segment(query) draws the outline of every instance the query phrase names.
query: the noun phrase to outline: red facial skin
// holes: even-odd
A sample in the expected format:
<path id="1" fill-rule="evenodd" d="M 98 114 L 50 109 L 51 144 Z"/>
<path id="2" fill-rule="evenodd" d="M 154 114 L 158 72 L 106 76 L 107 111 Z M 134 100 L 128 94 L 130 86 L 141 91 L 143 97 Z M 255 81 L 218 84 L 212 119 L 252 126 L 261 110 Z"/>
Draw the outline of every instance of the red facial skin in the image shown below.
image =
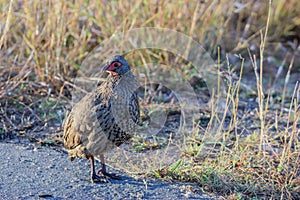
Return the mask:
<path id="1" fill-rule="evenodd" d="M 108 67 L 107 66 L 104 70 L 109 73 L 113 76 L 118 76 L 120 75 L 116 72 L 115 71 L 117 68 L 121 66 L 121 63 L 117 62 L 115 62 L 111 63 Z"/>

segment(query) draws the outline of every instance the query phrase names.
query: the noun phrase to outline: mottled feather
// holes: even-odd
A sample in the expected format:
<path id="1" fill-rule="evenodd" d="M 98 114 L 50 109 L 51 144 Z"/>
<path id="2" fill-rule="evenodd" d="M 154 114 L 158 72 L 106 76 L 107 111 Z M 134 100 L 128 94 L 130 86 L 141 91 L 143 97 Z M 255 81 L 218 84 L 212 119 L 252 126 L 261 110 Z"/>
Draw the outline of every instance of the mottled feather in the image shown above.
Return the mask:
<path id="1" fill-rule="evenodd" d="M 138 123 L 140 113 L 138 99 L 135 89 L 138 87 L 138 83 L 134 75 L 130 71 L 121 77 L 115 77 L 111 76 L 95 90 L 87 95 L 80 101 L 76 104 L 66 119 L 64 125 L 64 145 L 69 151 L 70 158 L 79 157 L 87 158 L 92 155 L 95 156 L 102 154 L 116 146 L 119 146 L 126 141 L 130 139 Z"/>

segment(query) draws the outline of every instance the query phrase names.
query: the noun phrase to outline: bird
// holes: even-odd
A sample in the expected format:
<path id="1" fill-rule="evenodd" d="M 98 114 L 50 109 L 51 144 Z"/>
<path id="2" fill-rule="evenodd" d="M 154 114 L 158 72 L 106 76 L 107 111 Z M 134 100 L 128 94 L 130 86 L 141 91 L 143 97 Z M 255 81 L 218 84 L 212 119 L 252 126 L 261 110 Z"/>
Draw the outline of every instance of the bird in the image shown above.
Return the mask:
<path id="1" fill-rule="evenodd" d="M 120 55 L 115 55 L 107 60 L 102 72 L 108 72 L 109 74 L 105 81 L 99 85 L 95 86 L 95 89 L 82 98 L 79 102 L 75 104 L 65 120 L 63 126 L 63 143 L 68 152 L 68 156 L 72 162 L 77 157 L 90 160 L 90 176 L 91 182 L 108 182 L 107 178 L 114 179 L 122 179 L 118 176 L 107 172 L 104 157 L 105 153 L 131 139 L 136 130 L 137 125 L 139 124 L 140 112 L 138 96 L 136 90 L 140 85 L 135 75 L 132 73 L 131 68 L 125 58 Z M 95 169 L 95 159 L 100 159 L 101 166 L 97 173 Z"/>

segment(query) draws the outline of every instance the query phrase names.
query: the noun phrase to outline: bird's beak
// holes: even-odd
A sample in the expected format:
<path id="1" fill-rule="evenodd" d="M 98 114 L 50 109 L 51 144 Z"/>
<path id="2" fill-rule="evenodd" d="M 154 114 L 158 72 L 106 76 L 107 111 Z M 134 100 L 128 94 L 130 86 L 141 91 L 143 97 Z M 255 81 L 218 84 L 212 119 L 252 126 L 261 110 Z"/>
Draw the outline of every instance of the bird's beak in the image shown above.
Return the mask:
<path id="1" fill-rule="evenodd" d="M 102 73 L 108 70 L 109 66 L 108 64 L 106 65 L 102 68 Z"/>
<path id="2" fill-rule="evenodd" d="M 114 73 L 114 69 L 112 69 L 112 67 L 108 64 L 106 65 L 102 68 L 102 73 L 107 72 L 113 76 L 119 76 L 119 74 L 115 72 Z"/>

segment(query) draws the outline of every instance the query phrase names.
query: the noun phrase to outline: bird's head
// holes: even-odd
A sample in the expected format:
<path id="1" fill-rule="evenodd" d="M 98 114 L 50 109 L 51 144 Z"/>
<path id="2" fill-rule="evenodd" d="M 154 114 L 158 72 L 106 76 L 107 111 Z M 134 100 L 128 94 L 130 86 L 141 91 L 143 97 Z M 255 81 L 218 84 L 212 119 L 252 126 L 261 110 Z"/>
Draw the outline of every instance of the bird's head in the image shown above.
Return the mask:
<path id="1" fill-rule="evenodd" d="M 128 63 L 123 56 L 119 55 L 116 55 L 106 61 L 106 65 L 105 65 L 102 70 L 104 73 L 104 71 L 109 73 L 113 76 L 121 76 L 125 74 L 130 71 L 130 67 Z"/>

